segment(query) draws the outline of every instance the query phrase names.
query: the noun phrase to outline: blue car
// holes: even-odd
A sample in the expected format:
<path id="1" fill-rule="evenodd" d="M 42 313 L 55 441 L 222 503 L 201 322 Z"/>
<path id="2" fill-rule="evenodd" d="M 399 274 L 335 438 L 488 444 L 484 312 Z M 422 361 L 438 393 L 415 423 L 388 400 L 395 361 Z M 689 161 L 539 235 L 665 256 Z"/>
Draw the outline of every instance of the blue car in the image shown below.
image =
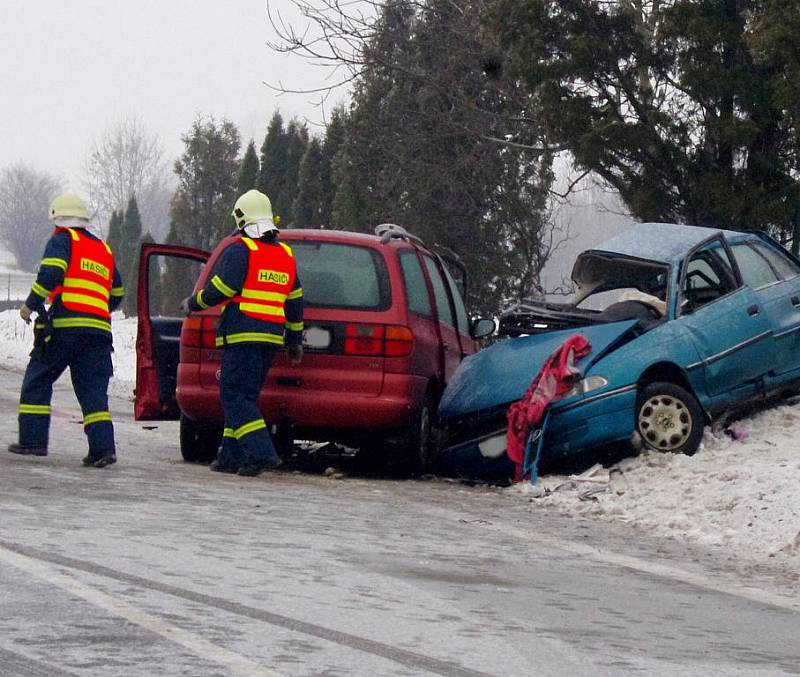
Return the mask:
<path id="1" fill-rule="evenodd" d="M 550 353 L 572 335 L 581 334 L 591 343 L 591 352 L 577 364 L 582 378 L 568 395 L 551 405 L 543 435 L 542 460 L 574 455 L 599 446 L 628 440 L 660 451 L 693 454 L 700 444 L 704 427 L 711 420 L 754 399 L 791 391 L 800 381 L 800 263 L 769 236 L 760 232 L 744 233 L 670 224 L 642 223 L 578 257 L 571 274 L 577 290 L 569 303 L 525 302 L 500 316 L 500 335 L 506 337 L 463 361 L 440 400 L 439 417 L 444 434 L 443 455 L 468 452 L 491 460 L 505 449 L 506 413 L 510 403 L 520 399 Z"/>

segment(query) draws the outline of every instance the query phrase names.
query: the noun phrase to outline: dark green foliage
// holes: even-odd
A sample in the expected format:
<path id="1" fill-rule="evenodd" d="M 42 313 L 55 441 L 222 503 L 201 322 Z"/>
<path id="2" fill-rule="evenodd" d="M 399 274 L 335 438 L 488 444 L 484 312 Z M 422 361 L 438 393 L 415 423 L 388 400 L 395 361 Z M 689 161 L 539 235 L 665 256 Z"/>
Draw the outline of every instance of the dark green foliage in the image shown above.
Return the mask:
<path id="1" fill-rule="evenodd" d="M 235 227 L 231 214 L 237 195 L 237 182 L 240 166 L 238 155 L 240 146 L 239 133 L 234 124 L 226 120 L 217 121 L 212 118 L 197 118 L 189 132 L 182 137 L 185 148 L 174 169 L 178 179 L 178 188 L 171 205 L 171 222 L 166 241 L 169 244 L 178 244 L 211 251 L 222 238 L 234 231 Z M 167 258 L 162 280 L 164 308 L 175 309 L 179 306 L 181 290 L 187 288 L 186 270 L 181 261 Z"/>
<path id="2" fill-rule="evenodd" d="M 346 112 L 342 107 L 337 107 L 332 110 L 331 116 L 326 126 L 325 135 L 321 150 L 321 155 L 318 180 L 320 197 L 319 214 L 320 223 L 329 229 L 333 222 L 333 207 L 336 188 L 333 183 L 333 165 L 336 158 L 345 141 L 346 127 Z"/>
<path id="3" fill-rule="evenodd" d="M 294 221 L 293 227 L 318 228 L 326 224 L 322 219 L 323 192 L 322 187 L 322 145 L 317 138 L 313 138 L 310 142 L 300 165 L 295 199 L 293 204 L 292 213 Z"/>
<path id="4" fill-rule="evenodd" d="M 295 220 L 292 211 L 298 188 L 300 165 L 308 144 L 308 132 L 306 126 L 295 120 L 291 120 L 285 128 L 280 113 L 276 112 L 271 119 L 266 136 L 261 148 L 261 166 L 258 182 L 258 189 L 268 195 L 272 203 L 273 213 L 280 216 L 283 227 L 291 227 Z"/>
<path id="5" fill-rule="evenodd" d="M 120 210 L 112 210 L 108 227 L 108 234 L 106 240 L 107 243 L 110 247 L 117 258 L 122 238 L 122 225 L 124 218 L 124 213 Z"/>
<path id="6" fill-rule="evenodd" d="M 131 197 L 119 227 L 119 240 L 115 249 L 110 243 L 117 267 L 124 282 L 128 280 L 131 270 L 136 269 L 139 253 L 139 241 L 142 235 L 141 218 L 135 197 Z"/>
<path id="7" fill-rule="evenodd" d="M 639 218 L 735 228 L 788 229 L 796 210 L 798 189 L 793 173 L 797 167 L 796 125 L 786 115 L 797 103 L 797 49 L 791 27 L 800 27 L 800 4 L 783 0 L 671 0 L 658 3 L 588 0 L 499 0 L 493 12 L 500 43 L 508 48 L 503 68 L 508 77 L 525 84 L 532 109 L 538 110 L 554 144 L 571 151 L 579 166 L 594 171 L 619 191 L 628 208 Z"/>
<path id="8" fill-rule="evenodd" d="M 258 186 L 258 179 L 260 167 L 253 139 L 248 144 L 240 165 L 237 183 L 237 194 L 240 195 Z"/>
<path id="9" fill-rule="evenodd" d="M 284 226 L 294 226 L 296 220 L 292 210 L 297 194 L 301 161 L 305 154 L 309 141 L 308 132 L 305 124 L 301 124 L 296 120 L 291 120 L 286 129 L 286 150 L 284 170 L 284 179 L 280 190 L 276 195 L 273 206 L 281 217 Z"/>
<path id="10" fill-rule="evenodd" d="M 344 126 L 344 139 L 333 161 L 333 227 L 371 232 L 380 222 L 397 222 L 430 243 L 453 249 L 463 260 L 473 276 L 471 307 L 492 310 L 524 295 L 537 280 L 543 258 L 549 253 L 545 232 L 549 227 L 546 193 L 552 179 L 549 154 L 525 152 L 520 146 L 535 146 L 537 128 L 522 123 L 513 83 L 500 85 L 485 74 L 486 54 L 492 53 L 495 45 L 480 28 L 485 6 L 479 1 L 450 2 L 434 0 L 421 4 L 411 1 L 386 4 L 373 37 L 365 46 L 365 65 L 356 84 L 350 113 L 338 119 Z M 516 145 L 503 146 L 502 139 L 512 139 Z"/>
<path id="11" fill-rule="evenodd" d="M 197 118 L 189 132 L 182 137 L 185 148 L 174 169 L 178 179 L 178 187 L 171 206 L 171 224 L 168 238 L 172 242 L 209 250 L 223 237 L 231 232 L 234 228 L 231 212 L 237 196 L 237 180 L 239 169 L 239 134 L 234 124 L 224 119 L 219 123 L 212 118 Z"/>
<path id="12" fill-rule="evenodd" d="M 260 168 L 258 179 L 258 189 L 270 197 L 273 208 L 273 213 L 278 214 L 276 200 L 282 190 L 286 175 L 286 165 L 287 145 L 282 116 L 276 111 L 271 120 L 263 143 L 261 147 Z"/>

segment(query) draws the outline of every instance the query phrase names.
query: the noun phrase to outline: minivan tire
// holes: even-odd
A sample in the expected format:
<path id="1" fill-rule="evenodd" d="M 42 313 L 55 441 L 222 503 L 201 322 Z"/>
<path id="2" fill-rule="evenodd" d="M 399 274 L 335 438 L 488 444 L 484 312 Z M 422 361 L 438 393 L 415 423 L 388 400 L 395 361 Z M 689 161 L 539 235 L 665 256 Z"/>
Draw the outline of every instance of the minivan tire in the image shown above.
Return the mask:
<path id="1" fill-rule="evenodd" d="M 187 462 L 208 463 L 214 460 L 222 439 L 222 428 L 220 424 L 204 421 L 194 421 L 182 413 L 180 417 L 180 448 L 183 459 Z"/>
<path id="2" fill-rule="evenodd" d="M 696 452 L 702 439 L 705 421 L 703 410 L 694 395 L 680 386 L 667 382 L 653 382 L 638 390 L 635 418 L 636 429 L 646 447 L 662 452 L 681 453 L 691 456 Z"/>
<path id="3" fill-rule="evenodd" d="M 409 464 L 410 474 L 417 475 L 425 473 L 432 465 L 435 457 L 434 438 L 432 431 L 432 423 L 436 408 L 433 396 L 428 392 L 420 407 L 409 422 L 408 433 L 402 449 L 403 454 Z"/>

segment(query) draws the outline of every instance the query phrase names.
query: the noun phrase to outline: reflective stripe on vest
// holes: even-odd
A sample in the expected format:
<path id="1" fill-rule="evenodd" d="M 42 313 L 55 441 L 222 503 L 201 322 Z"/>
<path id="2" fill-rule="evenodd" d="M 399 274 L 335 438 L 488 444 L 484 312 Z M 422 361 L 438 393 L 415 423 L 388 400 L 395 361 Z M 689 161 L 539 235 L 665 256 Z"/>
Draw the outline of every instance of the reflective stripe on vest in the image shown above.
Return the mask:
<path id="1" fill-rule="evenodd" d="M 242 239 L 248 249 L 248 271 L 240 294 L 230 300 L 239 304 L 240 311 L 250 317 L 272 323 L 285 324 L 284 304 L 291 291 L 296 277 L 296 266 L 291 248 L 283 243 L 277 246 L 244 237 Z"/>
<path id="2" fill-rule="evenodd" d="M 105 242 L 83 235 L 74 228 L 56 228 L 55 232 L 69 232 L 71 239 L 71 254 L 62 285 L 53 290 L 50 296 L 51 302 L 59 294 L 64 307 L 71 311 L 110 320 L 109 303 L 113 279 L 114 264 L 111 250 Z"/>

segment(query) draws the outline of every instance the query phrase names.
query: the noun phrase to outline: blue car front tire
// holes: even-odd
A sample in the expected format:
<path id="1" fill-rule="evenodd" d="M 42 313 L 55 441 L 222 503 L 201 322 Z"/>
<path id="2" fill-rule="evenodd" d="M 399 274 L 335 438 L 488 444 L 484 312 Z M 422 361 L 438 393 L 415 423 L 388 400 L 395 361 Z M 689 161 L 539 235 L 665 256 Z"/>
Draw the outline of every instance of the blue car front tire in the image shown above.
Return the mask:
<path id="1" fill-rule="evenodd" d="M 689 391 L 673 383 L 665 382 L 653 382 L 640 389 L 637 397 L 636 414 L 636 428 L 644 444 L 648 447 L 658 451 L 693 455 L 697 450 L 702 439 L 704 424 L 704 414 L 697 400 Z"/>

